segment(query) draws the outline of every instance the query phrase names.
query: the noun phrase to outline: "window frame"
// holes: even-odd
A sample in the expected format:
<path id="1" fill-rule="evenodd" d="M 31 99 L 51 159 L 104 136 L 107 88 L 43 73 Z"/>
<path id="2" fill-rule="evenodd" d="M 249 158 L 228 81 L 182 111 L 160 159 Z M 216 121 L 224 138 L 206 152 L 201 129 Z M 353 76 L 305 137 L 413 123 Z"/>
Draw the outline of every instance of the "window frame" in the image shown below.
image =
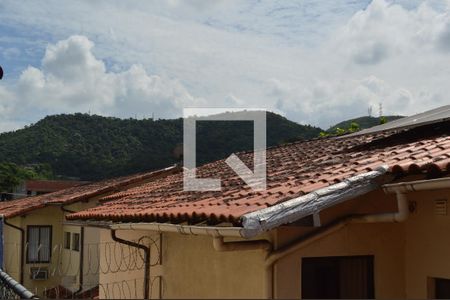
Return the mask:
<path id="1" fill-rule="evenodd" d="M 27 225 L 27 236 L 26 243 L 27 241 L 26 254 L 26 262 L 27 264 L 40 263 L 49 263 L 51 262 L 52 250 L 52 225 Z M 49 250 L 48 260 L 40 260 L 39 250 L 38 249 L 37 260 L 30 260 L 29 254 L 30 249 L 29 245 L 30 235 L 30 230 L 35 228 L 39 229 L 39 240 L 38 245 L 40 244 L 41 238 L 41 228 L 48 228 L 49 230 L 49 245 L 48 252 Z"/>
<path id="2" fill-rule="evenodd" d="M 72 241 L 71 250 L 78 252 L 80 251 L 80 245 L 81 237 L 80 233 L 72 233 Z M 75 240 L 77 236 L 77 241 L 75 241 Z"/>
<path id="3" fill-rule="evenodd" d="M 69 231 L 64 231 L 64 249 L 69 250 L 71 250 L 72 240 L 72 233 Z"/>

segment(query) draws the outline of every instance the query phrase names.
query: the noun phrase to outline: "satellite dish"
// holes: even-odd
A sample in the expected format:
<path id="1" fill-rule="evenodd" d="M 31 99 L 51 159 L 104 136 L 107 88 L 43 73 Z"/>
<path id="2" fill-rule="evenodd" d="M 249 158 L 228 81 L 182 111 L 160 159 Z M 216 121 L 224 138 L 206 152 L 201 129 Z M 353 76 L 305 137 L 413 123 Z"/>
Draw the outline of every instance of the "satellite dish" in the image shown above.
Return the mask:
<path id="1" fill-rule="evenodd" d="M 3 77 L 3 70 L 1 66 L 0 67 L 0 81 Z"/>

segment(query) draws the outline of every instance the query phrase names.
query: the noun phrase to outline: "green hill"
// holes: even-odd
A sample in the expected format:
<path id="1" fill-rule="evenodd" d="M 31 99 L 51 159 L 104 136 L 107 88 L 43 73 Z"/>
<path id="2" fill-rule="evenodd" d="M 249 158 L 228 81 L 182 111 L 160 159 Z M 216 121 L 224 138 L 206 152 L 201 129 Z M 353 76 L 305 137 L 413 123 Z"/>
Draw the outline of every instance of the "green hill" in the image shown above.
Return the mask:
<path id="1" fill-rule="evenodd" d="M 30 126 L 16 131 L 0 134 L 0 163 L 10 162 L 23 166 L 38 164 L 49 164 L 55 175 L 63 177 L 73 177 L 85 180 L 94 180 L 161 168 L 180 161 L 181 157 L 175 153 L 181 151 L 183 119 L 159 120 L 150 120 L 123 119 L 78 113 L 49 116 Z M 199 164 L 226 157 L 233 152 L 253 149 L 253 124 L 249 122 L 197 122 L 197 160 Z M 322 129 L 306 125 L 300 125 L 274 113 L 267 113 L 267 145 L 271 146 L 298 139 L 309 139 L 318 136 Z"/>
<path id="2" fill-rule="evenodd" d="M 361 130 L 364 129 L 372 127 L 378 125 L 380 125 L 380 118 L 376 117 L 364 116 L 365 117 L 361 117 L 344 121 L 341 122 L 327 129 L 327 132 L 331 133 L 335 133 L 337 128 L 346 129 L 350 127 L 352 122 L 354 122 L 358 124 Z M 387 122 L 388 122 L 404 117 L 402 116 L 385 116 Z"/>

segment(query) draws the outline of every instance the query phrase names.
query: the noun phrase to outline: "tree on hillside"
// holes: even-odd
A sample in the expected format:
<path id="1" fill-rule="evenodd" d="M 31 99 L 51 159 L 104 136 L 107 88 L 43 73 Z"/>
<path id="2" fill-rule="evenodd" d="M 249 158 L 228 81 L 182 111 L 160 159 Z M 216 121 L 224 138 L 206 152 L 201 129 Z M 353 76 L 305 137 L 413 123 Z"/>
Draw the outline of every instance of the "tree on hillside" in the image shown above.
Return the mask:
<path id="1" fill-rule="evenodd" d="M 48 179 L 52 177 L 52 173 L 50 167 L 47 165 L 37 165 L 26 167 L 22 167 L 10 162 L 0 163 L 0 193 L 4 193 L 8 194 L 13 193 L 14 189 L 21 184 L 22 181 L 30 179 Z"/>

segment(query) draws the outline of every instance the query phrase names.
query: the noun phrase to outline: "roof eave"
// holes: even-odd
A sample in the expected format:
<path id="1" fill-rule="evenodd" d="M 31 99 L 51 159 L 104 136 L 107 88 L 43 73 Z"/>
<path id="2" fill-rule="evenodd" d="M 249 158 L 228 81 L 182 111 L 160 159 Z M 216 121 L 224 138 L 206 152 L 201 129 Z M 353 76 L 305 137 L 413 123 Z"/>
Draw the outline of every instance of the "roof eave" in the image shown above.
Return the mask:
<path id="1" fill-rule="evenodd" d="M 324 209 L 354 198 L 372 191 L 380 187 L 380 184 L 375 179 L 387 173 L 388 167 L 384 165 L 375 170 L 349 178 L 339 183 L 320 189 L 308 194 L 276 205 L 243 215 L 241 218 L 243 226 L 241 227 L 188 225 L 152 222 L 152 223 L 137 222 L 123 223 L 111 223 L 108 228 L 116 230 L 146 230 L 158 232 L 170 232 L 191 235 L 206 235 L 220 237 L 237 237 L 249 239 L 253 238 L 282 225 L 296 221 L 306 216 L 317 213 Z M 89 220 L 76 222 L 79 224 L 84 224 L 89 226 Z"/>

